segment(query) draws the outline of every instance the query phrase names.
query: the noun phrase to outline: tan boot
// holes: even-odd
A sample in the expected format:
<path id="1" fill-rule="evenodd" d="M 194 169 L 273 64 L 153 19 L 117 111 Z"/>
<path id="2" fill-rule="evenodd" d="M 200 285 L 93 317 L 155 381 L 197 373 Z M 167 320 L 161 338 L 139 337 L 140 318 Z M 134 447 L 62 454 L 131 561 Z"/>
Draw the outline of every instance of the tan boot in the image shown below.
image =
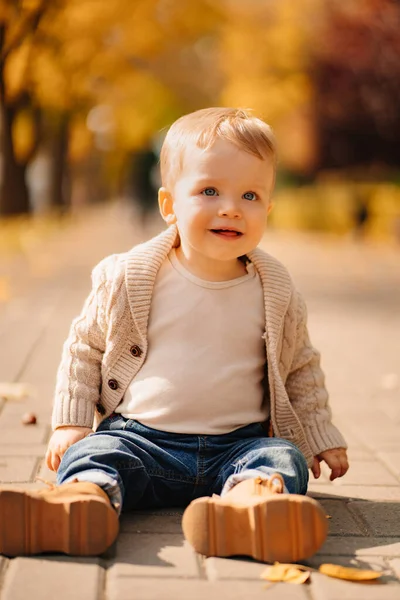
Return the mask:
<path id="1" fill-rule="evenodd" d="M 320 504 L 315 500 L 307 496 L 283 493 L 284 483 L 281 475 L 275 474 L 268 480 L 257 478 L 242 481 L 223 496 L 215 495 L 194 500 L 186 509 L 183 516 L 182 525 L 185 537 L 197 552 L 207 556 L 220 556 L 245 555 L 264 562 L 296 562 L 311 556 L 318 550 L 326 539 L 328 528 L 326 516 Z"/>
<path id="2" fill-rule="evenodd" d="M 37 491 L 0 489 L 0 553 L 8 556 L 29 555 L 47 552 L 59 552 L 71 555 L 84 556 L 98 555 L 105 551 L 113 542 L 118 534 L 119 524 L 117 513 L 113 508 L 107 495 L 100 487 L 92 483 L 78 481 Z"/>

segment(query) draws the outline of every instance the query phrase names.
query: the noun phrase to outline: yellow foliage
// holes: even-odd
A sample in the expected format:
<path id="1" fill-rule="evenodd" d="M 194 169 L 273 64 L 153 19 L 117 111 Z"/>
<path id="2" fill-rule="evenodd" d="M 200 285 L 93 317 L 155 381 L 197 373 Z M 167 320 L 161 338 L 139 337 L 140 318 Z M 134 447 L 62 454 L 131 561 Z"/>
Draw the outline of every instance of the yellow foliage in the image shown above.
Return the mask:
<path id="1" fill-rule="evenodd" d="M 20 111 L 18 114 L 13 124 L 13 132 L 14 148 L 17 159 L 21 162 L 25 160 L 31 151 L 35 140 L 34 124 L 33 123 L 31 114 L 27 111 Z"/>
<path id="2" fill-rule="evenodd" d="M 70 161 L 75 162 L 79 162 L 90 154 L 92 147 L 92 133 L 88 130 L 85 119 L 77 119 L 70 125 L 70 133 L 68 151 Z"/>
<path id="3" fill-rule="evenodd" d="M 28 65 L 31 49 L 31 40 L 25 40 L 23 44 L 11 53 L 5 65 L 5 74 L 4 72 L 7 94 L 7 99 L 12 101 L 21 91 L 27 83 L 27 79 L 29 76 L 29 70 Z"/>
<path id="4" fill-rule="evenodd" d="M 71 101 L 68 83 L 68 74 L 60 69 L 50 52 L 46 49 L 41 49 L 36 52 L 35 59 L 35 68 L 32 74 L 32 80 L 34 81 L 37 98 L 42 105 L 46 107 L 54 107 L 62 109 L 67 109 L 70 105 Z"/>
<path id="5" fill-rule="evenodd" d="M 358 582 L 375 580 L 381 577 L 382 573 L 371 570 L 364 570 L 353 568 L 345 567 L 337 565 L 331 564 L 322 564 L 319 568 L 320 572 L 330 577 L 337 578 L 350 581 L 358 581 Z"/>
<path id="6" fill-rule="evenodd" d="M 219 64 L 224 76 L 224 86 L 221 92 L 221 100 L 224 105 L 251 107 L 274 126 L 285 120 L 286 116 L 310 104 L 312 97 L 312 85 L 308 72 L 307 58 L 310 35 L 310 16 L 314 23 L 320 10 L 315 0 L 280 0 L 275 2 L 244 4 L 226 0 L 227 12 L 225 23 L 221 30 Z"/>
<path id="7" fill-rule="evenodd" d="M 307 568 L 300 565 L 287 564 L 275 563 L 274 565 L 269 567 L 261 573 L 261 578 L 271 582 L 284 582 L 296 584 L 302 584 L 308 581 L 310 577 L 310 572 Z"/>
<path id="8" fill-rule="evenodd" d="M 276 563 L 272 566 L 270 566 L 261 573 L 261 578 L 271 582 L 284 582 L 298 584 L 306 583 L 310 578 L 311 572 L 316 570 L 302 565 L 290 564 Z M 368 582 L 375 580 L 381 577 L 383 573 L 370 570 L 365 570 L 354 568 L 344 567 L 339 565 L 329 564 L 322 564 L 319 568 L 319 572 L 333 578 L 337 578 L 349 581 Z"/>
<path id="9" fill-rule="evenodd" d="M 294 230 L 299 229 L 325 231 L 341 235 L 351 232 L 354 227 L 354 211 L 359 193 L 366 198 L 370 212 L 370 216 L 367 228 L 367 234 L 370 238 L 379 239 L 394 239 L 396 232 L 396 224 L 400 218 L 400 187 L 390 184 L 374 184 L 352 183 L 344 181 L 330 181 L 326 180 L 306 187 L 278 189 L 274 194 L 274 209 L 271 214 L 271 222 L 275 227 L 288 230 Z"/>
<path id="10" fill-rule="evenodd" d="M 39 8 L 42 3 L 42 0 L 20 0 L 20 8 L 27 11 L 28 12 L 34 12 Z"/>

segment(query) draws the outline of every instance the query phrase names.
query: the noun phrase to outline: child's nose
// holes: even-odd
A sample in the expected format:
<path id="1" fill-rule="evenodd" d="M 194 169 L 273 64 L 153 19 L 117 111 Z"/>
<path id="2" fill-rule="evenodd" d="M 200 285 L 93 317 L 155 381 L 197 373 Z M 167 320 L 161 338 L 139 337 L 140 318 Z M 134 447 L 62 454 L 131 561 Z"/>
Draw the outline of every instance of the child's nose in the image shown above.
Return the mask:
<path id="1" fill-rule="evenodd" d="M 237 203 L 233 200 L 224 199 L 221 203 L 218 210 L 218 214 L 220 217 L 237 218 L 241 218 L 241 212 L 239 207 Z"/>

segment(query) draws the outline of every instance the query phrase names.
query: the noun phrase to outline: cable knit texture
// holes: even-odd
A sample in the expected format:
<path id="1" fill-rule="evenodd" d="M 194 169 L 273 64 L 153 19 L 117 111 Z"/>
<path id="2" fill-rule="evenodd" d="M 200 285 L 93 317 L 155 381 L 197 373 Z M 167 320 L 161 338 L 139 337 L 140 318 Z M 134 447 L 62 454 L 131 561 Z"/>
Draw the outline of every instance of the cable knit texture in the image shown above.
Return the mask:
<path id="1" fill-rule="evenodd" d="M 85 302 L 81 313 L 72 323 L 68 337 L 63 347 L 61 362 L 57 374 L 52 423 L 53 428 L 69 425 L 92 427 L 113 412 L 120 402 L 129 384 L 144 363 L 148 349 L 147 330 L 152 294 L 157 272 L 173 246 L 178 244 L 177 228 L 173 225 L 156 237 L 124 253 L 111 255 L 100 262 L 92 271 L 92 290 Z M 311 345 L 307 329 L 307 310 L 301 295 L 297 292 L 285 267 L 272 256 L 257 248 L 248 254 L 260 276 L 264 292 L 266 331 L 265 336 L 271 416 L 274 435 L 291 441 L 304 453 L 310 467 L 314 456 L 327 449 L 347 446 L 343 436 L 333 424 L 318 353 Z"/>

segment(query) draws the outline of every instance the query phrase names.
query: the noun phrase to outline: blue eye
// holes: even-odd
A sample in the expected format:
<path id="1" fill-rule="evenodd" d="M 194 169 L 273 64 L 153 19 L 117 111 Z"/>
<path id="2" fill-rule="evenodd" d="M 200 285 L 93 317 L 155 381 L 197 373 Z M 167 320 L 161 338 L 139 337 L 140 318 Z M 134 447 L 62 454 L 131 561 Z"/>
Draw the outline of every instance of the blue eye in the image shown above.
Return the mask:
<path id="1" fill-rule="evenodd" d="M 243 194 L 243 198 L 247 200 L 253 201 L 257 199 L 257 197 L 255 193 L 253 192 L 245 192 L 247 193 Z"/>
<path id="2" fill-rule="evenodd" d="M 213 188 L 209 187 L 210 188 L 205 188 L 202 192 L 203 195 L 209 196 L 213 196 L 217 195 L 217 191 Z"/>

